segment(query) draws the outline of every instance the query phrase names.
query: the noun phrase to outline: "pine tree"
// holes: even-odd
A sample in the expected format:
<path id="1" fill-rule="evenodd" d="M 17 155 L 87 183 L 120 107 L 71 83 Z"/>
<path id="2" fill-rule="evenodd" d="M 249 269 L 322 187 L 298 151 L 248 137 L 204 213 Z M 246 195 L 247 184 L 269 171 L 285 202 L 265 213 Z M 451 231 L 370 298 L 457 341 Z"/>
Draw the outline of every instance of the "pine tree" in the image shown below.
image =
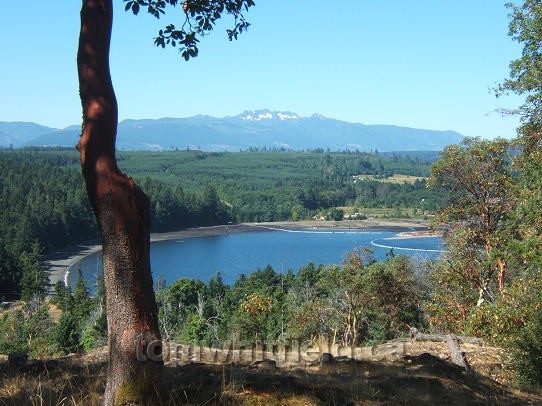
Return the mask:
<path id="1" fill-rule="evenodd" d="M 21 253 L 20 262 L 22 270 L 22 281 L 21 279 L 22 291 L 21 298 L 25 301 L 30 301 L 34 296 L 41 300 L 42 300 L 48 292 L 49 284 L 48 274 L 42 262 L 41 255 L 42 249 L 39 243 L 32 244 L 31 251 Z"/>

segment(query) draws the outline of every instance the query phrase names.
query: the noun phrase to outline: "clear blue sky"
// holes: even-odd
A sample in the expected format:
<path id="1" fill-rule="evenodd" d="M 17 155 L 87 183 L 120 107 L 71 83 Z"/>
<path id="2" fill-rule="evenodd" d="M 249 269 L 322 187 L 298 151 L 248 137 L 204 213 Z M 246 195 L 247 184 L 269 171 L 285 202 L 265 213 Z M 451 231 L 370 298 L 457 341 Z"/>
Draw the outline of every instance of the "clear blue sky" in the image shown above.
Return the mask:
<path id="1" fill-rule="evenodd" d="M 198 114 L 220 116 L 240 114 L 243 110 L 266 108 L 292 111 L 304 116 L 316 113 L 347 121 L 368 124 L 388 124 L 440 130 L 455 130 L 469 136 L 496 137 L 514 137 L 518 118 L 503 117 L 494 111 L 500 108 L 515 108 L 522 102 L 517 96 L 496 99 L 490 89 L 507 76 L 509 62 L 521 54 L 520 46 L 508 37 L 508 11 L 501 0 L 348 0 L 337 2 L 326 0 L 258 0 L 247 16 L 253 26 L 236 41 L 229 43 L 223 26 L 202 41 L 198 59 L 186 63 L 174 49 L 157 49 L 152 40 L 162 24 L 180 21 L 174 12 L 158 20 L 143 12 L 137 17 L 123 12 L 123 1 L 117 0 L 111 54 L 112 76 L 119 103 L 119 118 L 185 117 Z M 31 121 L 58 128 L 81 123 L 75 62 L 79 24 L 80 1 L 70 0 L 61 2 L 41 1 L 21 2 L 3 1 L 0 14 L 0 121 Z"/>

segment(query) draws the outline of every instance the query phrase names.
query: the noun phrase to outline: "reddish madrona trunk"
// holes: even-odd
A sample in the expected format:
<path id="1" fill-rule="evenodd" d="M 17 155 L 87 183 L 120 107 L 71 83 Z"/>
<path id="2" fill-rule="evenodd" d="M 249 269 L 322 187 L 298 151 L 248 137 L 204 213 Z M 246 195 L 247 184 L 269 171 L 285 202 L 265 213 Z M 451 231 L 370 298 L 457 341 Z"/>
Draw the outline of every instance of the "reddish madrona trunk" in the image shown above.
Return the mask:
<path id="1" fill-rule="evenodd" d="M 80 153 L 82 169 L 90 202 L 99 224 L 102 240 L 109 343 L 109 368 L 104 403 L 108 405 L 131 404 L 155 404 L 159 396 L 163 367 L 157 312 L 149 260 L 149 200 L 131 178 L 126 177 L 118 168 L 115 153 L 115 143 L 117 127 L 117 105 L 109 70 L 109 50 L 113 13 L 112 0 L 83 0 L 81 12 L 81 27 L 77 60 L 81 101 L 83 110 L 83 123 L 81 139 L 77 147 Z"/>
<path id="2" fill-rule="evenodd" d="M 504 261 L 501 257 L 497 258 L 497 264 L 499 269 L 498 276 L 498 286 L 500 291 L 504 290 L 505 284 L 506 264 L 505 259 Z"/>

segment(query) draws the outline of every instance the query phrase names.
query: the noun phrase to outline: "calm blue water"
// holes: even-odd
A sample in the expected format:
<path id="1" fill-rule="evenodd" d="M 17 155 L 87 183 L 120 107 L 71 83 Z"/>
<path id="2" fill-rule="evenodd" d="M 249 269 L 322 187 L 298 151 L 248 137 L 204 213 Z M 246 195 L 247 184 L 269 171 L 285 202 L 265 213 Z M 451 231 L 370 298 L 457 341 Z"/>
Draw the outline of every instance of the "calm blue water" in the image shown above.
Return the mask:
<path id="1" fill-rule="evenodd" d="M 296 272 L 311 261 L 315 264 L 337 264 L 352 250 L 361 246 L 366 246 L 374 249 L 374 256 L 378 259 L 384 259 L 392 247 L 396 255 L 403 254 L 425 258 L 436 258 L 442 249 L 442 239 L 433 237 L 405 239 L 393 239 L 396 234 L 392 232 L 344 231 L 266 231 L 264 232 L 235 234 L 156 242 L 151 244 L 151 266 L 155 282 L 159 275 L 163 275 L 169 285 L 180 277 L 201 279 L 206 282 L 220 271 L 225 282 L 231 285 L 242 272 L 247 275 L 258 269 L 262 269 L 269 264 L 278 272 L 286 272 L 289 268 Z M 87 257 L 80 263 L 84 278 L 93 285 L 96 273 L 101 271 L 101 255 L 97 253 Z M 72 286 L 75 281 L 71 278 Z"/>

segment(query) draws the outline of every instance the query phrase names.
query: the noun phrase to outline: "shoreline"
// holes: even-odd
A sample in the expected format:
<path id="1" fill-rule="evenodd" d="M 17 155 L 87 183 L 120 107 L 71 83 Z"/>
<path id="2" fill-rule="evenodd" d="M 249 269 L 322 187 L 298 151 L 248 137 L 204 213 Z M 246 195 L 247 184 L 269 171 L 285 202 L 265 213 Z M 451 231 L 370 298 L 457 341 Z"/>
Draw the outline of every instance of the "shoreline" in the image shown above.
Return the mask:
<path id="1" fill-rule="evenodd" d="M 376 219 L 372 218 L 365 220 L 321 221 L 309 220 L 305 221 L 249 223 L 190 228 L 170 232 L 158 233 L 150 233 L 150 243 L 178 239 L 196 238 L 219 235 L 277 231 L 327 230 L 338 231 L 387 231 L 396 232 L 404 238 L 414 238 L 428 235 L 428 221 Z M 84 258 L 101 250 L 101 244 L 97 241 L 82 244 L 52 253 L 46 258 L 45 263 L 48 269 L 51 292 L 57 282 L 62 281 L 68 285 L 70 272 L 74 266 Z"/>

